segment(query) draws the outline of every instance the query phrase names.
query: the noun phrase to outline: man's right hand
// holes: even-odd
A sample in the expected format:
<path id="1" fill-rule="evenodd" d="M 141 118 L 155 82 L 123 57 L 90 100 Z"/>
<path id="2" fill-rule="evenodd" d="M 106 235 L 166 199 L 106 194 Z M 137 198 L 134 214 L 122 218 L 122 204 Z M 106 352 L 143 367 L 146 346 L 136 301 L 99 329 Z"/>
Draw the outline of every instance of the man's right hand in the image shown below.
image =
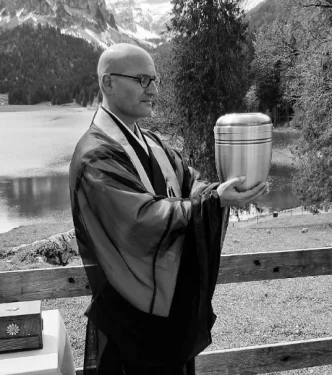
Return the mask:
<path id="1" fill-rule="evenodd" d="M 268 187 L 267 183 L 261 183 L 251 189 L 244 192 L 240 192 L 236 191 L 235 187 L 241 185 L 246 179 L 245 175 L 240 177 L 236 177 L 230 180 L 219 185 L 217 189 L 218 194 L 220 199 L 220 203 L 222 207 L 242 207 L 248 204 L 253 202 L 263 195 L 268 194 Z"/>

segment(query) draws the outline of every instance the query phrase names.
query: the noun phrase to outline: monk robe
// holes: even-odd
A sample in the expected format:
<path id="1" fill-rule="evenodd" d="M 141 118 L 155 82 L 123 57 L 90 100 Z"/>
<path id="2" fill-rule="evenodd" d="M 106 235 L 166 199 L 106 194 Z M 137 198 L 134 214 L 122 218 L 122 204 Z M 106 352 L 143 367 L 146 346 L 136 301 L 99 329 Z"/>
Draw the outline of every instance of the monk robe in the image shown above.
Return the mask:
<path id="1" fill-rule="evenodd" d="M 172 375 L 193 373 L 194 357 L 211 344 L 211 329 L 216 318 L 211 303 L 217 280 L 221 250 L 228 223 L 229 209 L 220 207 L 220 200 L 216 190 L 219 183 L 210 183 L 200 179 L 199 173 L 187 165 L 180 154 L 165 143 L 154 133 L 141 129 L 136 124 L 134 133 L 113 114 L 101 106 L 97 111 L 90 127 L 77 144 L 70 166 L 70 191 L 72 211 L 77 241 L 92 292 L 92 300 L 85 314 L 88 318 L 84 368 L 86 374 L 124 374 L 129 375 L 137 373 Z"/>

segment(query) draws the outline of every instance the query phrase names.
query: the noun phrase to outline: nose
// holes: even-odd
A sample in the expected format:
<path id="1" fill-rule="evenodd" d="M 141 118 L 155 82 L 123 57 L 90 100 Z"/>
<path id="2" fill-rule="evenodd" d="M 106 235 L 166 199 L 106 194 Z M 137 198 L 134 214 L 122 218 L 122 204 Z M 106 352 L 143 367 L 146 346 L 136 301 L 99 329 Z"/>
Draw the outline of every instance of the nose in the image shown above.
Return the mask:
<path id="1" fill-rule="evenodd" d="M 145 90 L 146 94 L 152 95 L 156 95 L 158 94 L 158 90 L 157 86 L 154 81 L 151 81 L 149 85 Z"/>

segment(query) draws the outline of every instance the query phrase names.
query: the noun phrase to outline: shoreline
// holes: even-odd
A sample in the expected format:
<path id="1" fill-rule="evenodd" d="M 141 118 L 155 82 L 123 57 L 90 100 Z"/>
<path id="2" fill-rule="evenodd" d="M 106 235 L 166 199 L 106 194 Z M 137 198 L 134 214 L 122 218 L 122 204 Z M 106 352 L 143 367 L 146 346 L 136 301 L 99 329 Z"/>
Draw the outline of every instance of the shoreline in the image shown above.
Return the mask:
<path id="1" fill-rule="evenodd" d="M 232 220 L 229 221 L 229 226 L 234 226 L 239 228 L 252 227 L 258 228 L 285 227 L 293 227 L 308 226 L 332 223 L 332 209 L 325 211 L 321 211 L 317 214 L 314 214 L 308 210 L 304 210 L 302 206 L 297 207 L 284 210 L 265 213 L 256 215 L 245 220 L 236 221 Z M 278 216 L 274 216 L 276 212 Z"/>
<path id="2" fill-rule="evenodd" d="M 321 210 L 318 214 L 313 214 L 309 211 L 303 209 L 301 206 L 296 207 L 279 211 L 258 213 L 242 219 L 238 220 L 235 214 L 231 215 L 229 222 L 230 227 L 233 223 L 237 226 L 249 226 L 264 222 L 277 221 L 276 219 L 292 218 L 303 216 L 313 218 L 313 222 L 317 221 L 332 222 L 332 209 L 326 212 Z M 72 217 L 70 210 L 68 209 L 60 214 L 57 218 L 57 220 L 53 219 L 49 219 L 45 221 L 41 218 L 37 221 L 14 227 L 4 232 L 0 232 L 0 240 L 6 236 L 17 236 L 29 230 L 37 236 L 41 235 L 41 232 L 45 231 L 45 236 L 51 235 L 67 231 L 74 228 Z M 324 216 L 327 218 L 323 220 L 316 220 Z M 274 212 L 277 212 L 277 217 L 274 216 Z M 53 232 L 53 228 L 58 232 Z M 331 215 L 331 221 L 328 220 Z M 42 239 L 47 237 L 37 238 Z"/>
<path id="3" fill-rule="evenodd" d="M 75 103 L 71 103 L 60 105 L 52 105 L 51 102 L 44 102 L 32 105 L 25 104 L 19 105 L 21 104 L 1 104 L 0 107 L 0 113 L 11 112 L 30 112 L 43 110 L 58 109 L 64 108 L 69 109 L 80 109 L 85 110 L 90 108 L 90 106 L 84 107 Z"/>

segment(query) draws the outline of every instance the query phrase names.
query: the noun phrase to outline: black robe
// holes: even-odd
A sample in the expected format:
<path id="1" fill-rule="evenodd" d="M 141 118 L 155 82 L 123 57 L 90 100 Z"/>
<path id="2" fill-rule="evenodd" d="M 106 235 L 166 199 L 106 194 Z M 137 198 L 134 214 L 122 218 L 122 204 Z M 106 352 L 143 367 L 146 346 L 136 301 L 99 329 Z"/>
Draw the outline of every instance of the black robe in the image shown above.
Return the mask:
<path id="1" fill-rule="evenodd" d="M 227 229 L 229 209 L 220 207 L 220 200 L 215 190 L 219 183 L 210 183 L 200 180 L 198 173 L 186 165 L 180 154 L 165 144 L 154 134 L 148 131 L 141 131 L 163 149 L 179 181 L 182 198 L 176 198 L 165 195 L 165 183 L 157 187 L 154 178 L 162 170 L 155 164 L 157 160 L 150 160 L 150 170 L 147 174 L 156 192 L 155 196 L 148 192 L 124 148 L 115 140 L 110 138 L 93 122 L 76 147 L 70 167 L 70 188 L 73 218 L 79 248 L 86 270 L 93 296 L 91 303 L 86 312 L 88 320 L 85 360 L 85 374 L 98 373 L 91 369 L 96 367 L 100 373 L 121 374 L 123 364 L 129 368 L 137 366 L 166 366 L 173 375 L 177 370 L 192 360 L 211 343 L 211 331 L 215 318 L 211 303 L 218 275 L 221 247 Z M 181 235 L 184 240 L 179 250 L 180 261 L 174 286 L 170 281 L 174 275 L 170 270 L 169 284 L 164 275 L 163 285 L 158 285 L 159 271 L 168 273 L 168 268 L 164 269 L 165 259 L 170 262 L 168 251 Z M 165 306 L 165 313 L 155 313 L 154 304 L 158 298 L 162 301 L 163 290 L 172 296 L 169 311 Z M 135 298 L 141 289 L 143 296 L 136 300 L 144 306 L 150 306 L 149 310 L 136 304 Z M 145 280 L 141 274 L 146 265 L 151 271 Z M 151 293 L 148 301 L 143 300 L 150 289 Z M 120 277 L 121 282 L 115 284 L 116 276 Z M 107 265 L 103 262 L 106 258 L 110 260 Z"/>

